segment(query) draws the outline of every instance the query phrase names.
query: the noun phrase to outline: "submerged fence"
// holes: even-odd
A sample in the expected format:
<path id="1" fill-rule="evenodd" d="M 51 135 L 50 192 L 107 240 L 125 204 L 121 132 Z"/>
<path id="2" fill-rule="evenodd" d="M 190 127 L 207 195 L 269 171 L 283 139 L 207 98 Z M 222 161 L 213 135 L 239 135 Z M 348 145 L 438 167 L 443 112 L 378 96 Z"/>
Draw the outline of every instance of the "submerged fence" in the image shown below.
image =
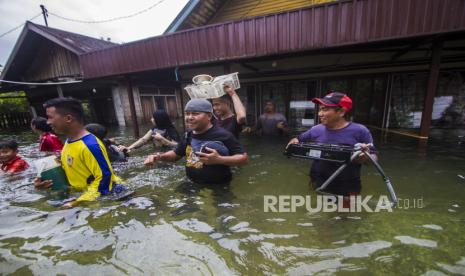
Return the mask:
<path id="1" fill-rule="evenodd" d="M 31 114 L 28 112 L 15 112 L 13 113 L 0 113 L 0 129 L 5 129 L 20 128 L 29 126 L 31 119 Z"/>

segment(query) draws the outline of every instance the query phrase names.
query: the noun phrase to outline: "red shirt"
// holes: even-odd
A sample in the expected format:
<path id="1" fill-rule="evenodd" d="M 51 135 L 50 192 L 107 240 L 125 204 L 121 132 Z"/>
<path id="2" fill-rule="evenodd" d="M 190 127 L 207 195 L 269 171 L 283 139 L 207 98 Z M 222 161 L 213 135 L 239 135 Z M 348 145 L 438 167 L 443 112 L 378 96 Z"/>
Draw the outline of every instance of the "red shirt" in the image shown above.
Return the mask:
<path id="1" fill-rule="evenodd" d="M 51 152 L 59 152 L 63 149 L 63 144 L 57 136 L 51 133 L 47 132 L 46 132 L 41 135 L 40 140 L 40 151 Z"/>
<path id="2" fill-rule="evenodd" d="M 29 166 L 27 162 L 22 159 L 18 156 L 15 156 L 14 158 L 9 161 L 5 162 L 6 163 L 1 163 L 1 170 L 4 170 L 2 171 L 12 173 L 16 172 L 20 172 L 25 170 L 29 168 Z"/>

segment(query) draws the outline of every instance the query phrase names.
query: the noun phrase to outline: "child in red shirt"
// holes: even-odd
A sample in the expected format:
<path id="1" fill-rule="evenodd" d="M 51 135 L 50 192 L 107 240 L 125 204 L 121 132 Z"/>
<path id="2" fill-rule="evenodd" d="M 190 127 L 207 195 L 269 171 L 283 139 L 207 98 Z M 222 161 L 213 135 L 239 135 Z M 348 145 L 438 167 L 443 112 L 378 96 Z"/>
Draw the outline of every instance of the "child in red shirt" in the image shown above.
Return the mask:
<path id="1" fill-rule="evenodd" d="M 5 172 L 11 173 L 24 171 L 29 168 L 28 163 L 22 159 L 18 154 L 18 146 L 17 142 L 13 140 L 6 141 L 0 142 L 0 162 L 1 170 Z"/>
<path id="2" fill-rule="evenodd" d="M 32 119 L 31 124 L 31 129 L 36 133 L 40 135 L 40 139 L 39 143 L 40 151 L 49 152 L 59 152 L 63 149 L 63 144 L 59 138 L 55 134 L 51 133 L 52 131 L 51 127 L 47 123 L 47 119 L 41 117 L 37 117 Z"/>

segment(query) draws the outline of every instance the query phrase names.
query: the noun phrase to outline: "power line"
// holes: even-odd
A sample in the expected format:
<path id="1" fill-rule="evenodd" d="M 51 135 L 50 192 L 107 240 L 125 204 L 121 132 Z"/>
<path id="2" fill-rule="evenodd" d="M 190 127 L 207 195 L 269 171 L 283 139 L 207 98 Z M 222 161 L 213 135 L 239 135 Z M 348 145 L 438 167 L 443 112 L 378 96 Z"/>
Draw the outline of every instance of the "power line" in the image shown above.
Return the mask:
<path id="1" fill-rule="evenodd" d="M 63 16 L 57 14 L 52 12 L 48 11 L 48 14 L 54 16 L 63 20 L 79 23 L 93 24 L 104 23 L 130 18 L 146 12 L 152 9 L 160 4 L 166 0 L 160 0 L 154 4 L 144 9 L 129 15 L 121 16 L 108 19 L 100 20 L 83 20 L 70 18 Z"/>
<path id="2" fill-rule="evenodd" d="M 148 7 L 135 13 L 123 16 L 116 17 L 108 19 L 100 20 L 83 20 L 70 18 L 56 14 L 47 10 L 46 9 L 47 15 L 51 15 L 61 19 L 63 20 L 80 23 L 94 24 L 110 22 L 133 17 L 139 15 L 148 11 L 152 9 L 165 1 L 166 0 L 159 0 L 159 1 Z M 22 24 L 17 26 L 4 33 L 0 34 L 0 38 L 9 34 L 24 26 L 26 24 L 24 23 Z M 43 14 L 42 12 L 29 19 L 29 21 L 31 21 L 37 18 Z"/>
<path id="3" fill-rule="evenodd" d="M 26 24 L 24 23 L 4 33 L 0 34 L 0 38 L 8 34 L 13 32 L 18 29 L 24 26 Z M 40 13 L 36 15 L 28 20 L 29 21 L 31 21 L 42 15 L 42 13 Z"/>

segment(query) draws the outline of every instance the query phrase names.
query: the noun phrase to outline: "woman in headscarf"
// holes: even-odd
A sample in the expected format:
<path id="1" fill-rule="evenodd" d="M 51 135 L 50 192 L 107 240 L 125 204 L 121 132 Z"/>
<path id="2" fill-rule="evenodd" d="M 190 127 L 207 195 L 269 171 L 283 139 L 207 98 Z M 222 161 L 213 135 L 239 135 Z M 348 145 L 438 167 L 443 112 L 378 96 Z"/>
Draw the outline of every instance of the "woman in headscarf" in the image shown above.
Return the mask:
<path id="1" fill-rule="evenodd" d="M 145 135 L 135 142 L 128 147 L 120 145 L 119 148 L 121 150 L 127 150 L 128 153 L 135 149 L 140 147 L 146 144 L 150 141 L 153 141 L 154 145 L 159 148 L 164 147 L 174 148 L 178 143 L 180 139 L 179 135 L 176 130 L 169 117 L 165 110 L 156 110 L 153 114 L 151 121 L 154 127 L 148 131 Z"/>

